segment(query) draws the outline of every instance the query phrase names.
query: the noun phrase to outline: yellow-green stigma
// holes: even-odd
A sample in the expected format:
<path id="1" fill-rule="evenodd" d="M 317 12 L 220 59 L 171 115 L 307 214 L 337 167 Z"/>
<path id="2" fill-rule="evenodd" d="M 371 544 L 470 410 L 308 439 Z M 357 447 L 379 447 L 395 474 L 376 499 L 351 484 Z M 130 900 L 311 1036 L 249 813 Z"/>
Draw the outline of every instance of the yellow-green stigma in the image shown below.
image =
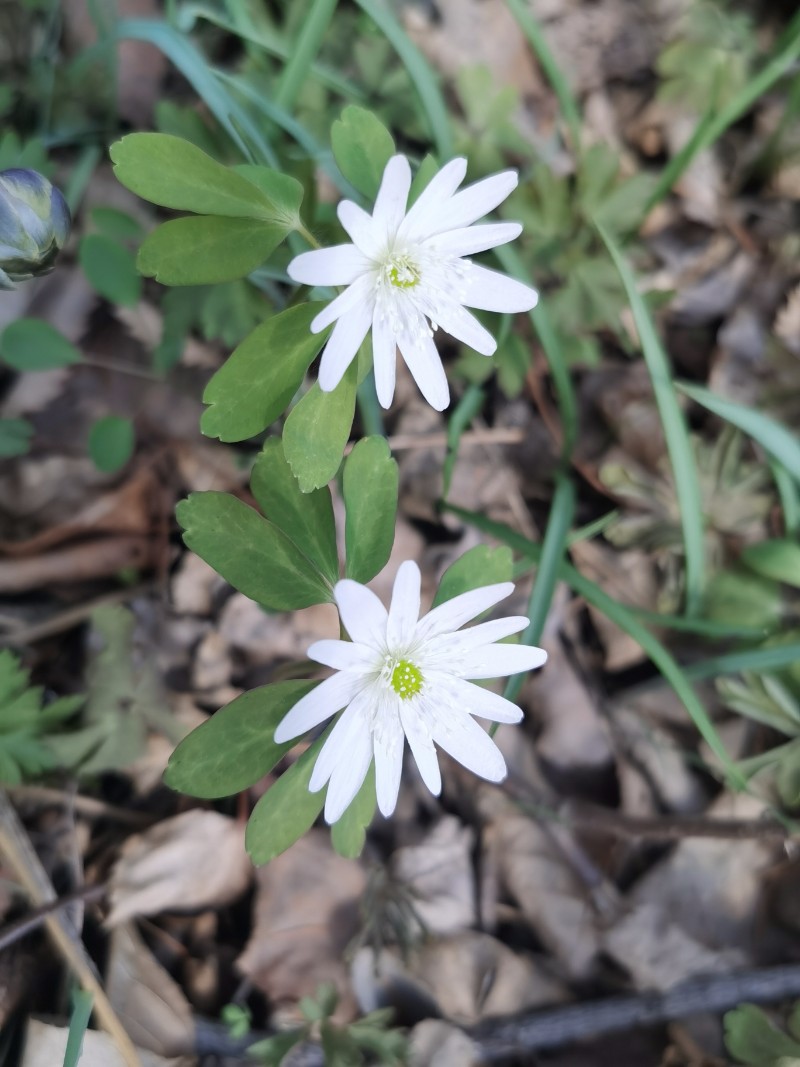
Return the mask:
<path id="1" fill-rule="evenodd" d="M 420 280 L 420 273 L 417 267 L 413 264 L 408 256 L 402 255 L 393 259 L 388 271 L 388 277 L 391 284 L 398 288 L 405 289 L 411 288 L 417 285 Z"/>
<path id="2" fill-rule="evenodd" d="M 423 680 L 422 675 L 418 668 L 406 660 L 400 660 L 392 672 L 390 681 L 392 687 L 399 697 L 404 700 L 408 699 L 419 693 L 422 687 Z"/>

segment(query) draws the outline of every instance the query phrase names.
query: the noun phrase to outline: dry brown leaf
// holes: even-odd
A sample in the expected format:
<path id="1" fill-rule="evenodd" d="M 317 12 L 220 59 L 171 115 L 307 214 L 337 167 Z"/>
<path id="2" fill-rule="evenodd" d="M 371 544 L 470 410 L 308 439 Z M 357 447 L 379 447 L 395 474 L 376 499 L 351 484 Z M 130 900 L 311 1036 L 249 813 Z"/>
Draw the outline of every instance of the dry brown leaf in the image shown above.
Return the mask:
<path id="1" fill-rule="evenodd" d="M 32 1019 L 28 1023 L 24 1050 L 21 1067 L 56 1067 L 64 1062 L 69 1028 L 54 1026 Z M 82 1052 L 78 1067 L 125 1067 L 125 1062 L 108 1034 L 94 1030 L 88 1030 L 84 1035 Z M 197 1061 L 195 1057 L 182 1057 L 178 1059 L 168 1059 L 140 1049 L 141 1067 L 195 1067 Z"/>
<path id="2" fill-rule="evenodd" d="M 398 849 L 391 858 L 396 877 L 411 889 L 414 899 L 414 908 L 429 933 L 448 934 L 472 925 L 475 921 L 476 891 L 472 855 L 474 836 L 472 830 L 455 817 L 446 816 L 437 823 L 420 844 Z"/>
<path id="3" fill-rule="evenodd" d="M 241 594 L 235 592 L 226 602 L 219 618 L 218 633 L 231 647 L 245 654 L 249 663 L 258 666 L 282 660 L 304 659 L 308 648 L 315 641 L 334 636 L 338 630 L 338 617 L 335 606 L 328 604 L 316 605 L 290 613 L 267 613 L 258 604 Z"/>
<path id="4" fill-rule="evenodd" d="M 800 284 L 791 291 L 776 318 L 774 327 L 776 336 L 785 344 L 788 349 L 796 355 L 800 355 Z"/>
<path id="5" fill-rule="evenodd" d="M 0 560 L 0 593 L 19 593 L 60 584 L 66 584 L 115 576 L 130 567 L 137 571 L 149 571 L 161 556 L 162 549 L 153 540 L 143 537 L 115 536 L 90 540 L 74 546 L 54 550 L 28 558 L 17 558 L 10 560 Z"/>
<path id="6" fill-rule="evenodd" d="M 410 1037 L 411 1051 L 411 1067 L 478 1067 L 483 1061 L 480 1048 L 470 1037 L 457 1027 L 442 1020 L 428 1019 L 415 1025 Z"/>
<path id="7" fill-rule="evenodd" d="M 252 867 L 245 851 L 243 825 L 216 812 L 194 809 L 159 824 L 127 841 L 113 871 L 110 892 L 111 910 L 107 923 L 113 926 L 135 916 L 156 914 L 172 910 L 185 911 L 218 907 L 233 901 L 245 891 L 252 876 Z"/>
<path id="8" fill-rule="evenodd" d="M 295 1006 L 301 997 L 314 994 L 319 983 L 333 981 L 341 994 L 336 1017 L 344 1022 L 355 1017 L 356 1007 L 343 954 L 359 928 L 359 902 L 367 881 L 361 863 L 338 856 L 332 849 L 328 831 L 312 830 L 289 849 L 259 870 L 252 935 L 238 962 L 239 969 L 260 989 L 287 1019 L 294 1018 Z"/>
<path id="9" fill-rule="evenodd" d="M 171 595 L 172 605 L 176 613 L 206 616 L 211 614 L 216 594 L 226 588 L 226 583 L 205 561 L 192 552 L 186 552 L 182 557 L 173 577 L 171 585 Z"/>
<path id="10" fill-rule="evenodd" d="M 110 1001 L 127 1032 L 136 1045 L 162 1056 L 176 1056 L 188 1054 L 194 1049 L 194 1023 L 189 1003 L 178 985 L 157 961 L 138 934 L 133 924 L 124 924 L 112 931 L 106 979 L 106 988 Z"/>

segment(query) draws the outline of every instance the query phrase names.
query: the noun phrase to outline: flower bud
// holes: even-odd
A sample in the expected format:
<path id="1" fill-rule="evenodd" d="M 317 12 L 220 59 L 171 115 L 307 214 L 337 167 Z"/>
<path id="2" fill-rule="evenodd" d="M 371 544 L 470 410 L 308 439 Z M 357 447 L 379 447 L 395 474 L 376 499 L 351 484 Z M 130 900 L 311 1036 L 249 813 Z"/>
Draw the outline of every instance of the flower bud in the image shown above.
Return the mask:
<path id="1" fill-rule="evenodd" d="M 14 282 L 28 280 L 52 270 L 58 253 L 68 238 L 71 225 L 70 212 L 62 194 L 43 176 L 34 170 L 16 168 L 0 171 L 0 289 L 14 289 Z"/>

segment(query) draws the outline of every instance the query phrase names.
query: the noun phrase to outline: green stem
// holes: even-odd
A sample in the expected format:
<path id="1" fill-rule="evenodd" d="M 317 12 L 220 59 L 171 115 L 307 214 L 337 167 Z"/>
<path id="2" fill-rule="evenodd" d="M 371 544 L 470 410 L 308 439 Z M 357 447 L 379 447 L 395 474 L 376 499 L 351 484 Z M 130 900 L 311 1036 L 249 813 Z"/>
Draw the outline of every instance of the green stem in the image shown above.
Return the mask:
<path id="1" fill-rule="evenodd" d="M 374 371 L 370 370 L 359 386 L 357 392 L 357 402 L 364 436 L 386 436 L 381 409 L 378 401 L 375 384 Z"/>

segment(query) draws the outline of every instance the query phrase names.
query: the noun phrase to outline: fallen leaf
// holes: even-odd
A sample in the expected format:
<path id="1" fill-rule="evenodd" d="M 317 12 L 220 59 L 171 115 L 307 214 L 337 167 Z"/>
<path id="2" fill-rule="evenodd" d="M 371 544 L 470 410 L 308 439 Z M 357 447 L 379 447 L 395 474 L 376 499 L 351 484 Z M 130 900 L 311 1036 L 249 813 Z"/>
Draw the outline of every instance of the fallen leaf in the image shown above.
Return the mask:
<path id="1" fill-rule="evenodd" d="M 109 926 L 115 926 L 134 916 L 151 915 L 170 910 L 187 911 L 219 907 L 234 901 L 246 890 L 252 876 L 252 867 L 245 851 L 243 825 L 216 812 L 193 809 L 127 839 L 111 878 Z"/>
<path id="2" fill-rule="evenodd" d="M 31 1018 L 28 1023 L 21 1067 L 56 1067 L 64 1062 L 69 1031 L 68 1027 L 57 1027 Z M 83 1050 L 78 1063 L 79 1067 L 125 1067 L 126 1062 L 122 1057 L 111 1038 L 105 1033 L 94 1030 L 87 1030 L 83 1039 Z M 197 1060 L 193 1057 L 182 1057 L 178 1059 L 168 1059 L 140 1049 L 141 1067 L 195 1067 Z"/>
<path id="3" fill-rule="evenodd" d="M 457 1027 L 442 1020 L 428 1019 L 417 1024 L 411 1033 L 410 1039 L 411 1049 L 411 1067 L 478 1067 L 483 1061 L 480 1048 L 470 1037 Z"/>
<path id="4" fill-rule="evenodd" d="M 448 934 L 475 924 L 476 887 L 472 858 L 474 843 L 474 833 L 457 818 L 447 815 L 437 823 L 420 844 L 401 848 L 393 854 L 392 864 L 396 877 L 407 885 L 412 892 L 414 909 L 429 933 Z"/>

